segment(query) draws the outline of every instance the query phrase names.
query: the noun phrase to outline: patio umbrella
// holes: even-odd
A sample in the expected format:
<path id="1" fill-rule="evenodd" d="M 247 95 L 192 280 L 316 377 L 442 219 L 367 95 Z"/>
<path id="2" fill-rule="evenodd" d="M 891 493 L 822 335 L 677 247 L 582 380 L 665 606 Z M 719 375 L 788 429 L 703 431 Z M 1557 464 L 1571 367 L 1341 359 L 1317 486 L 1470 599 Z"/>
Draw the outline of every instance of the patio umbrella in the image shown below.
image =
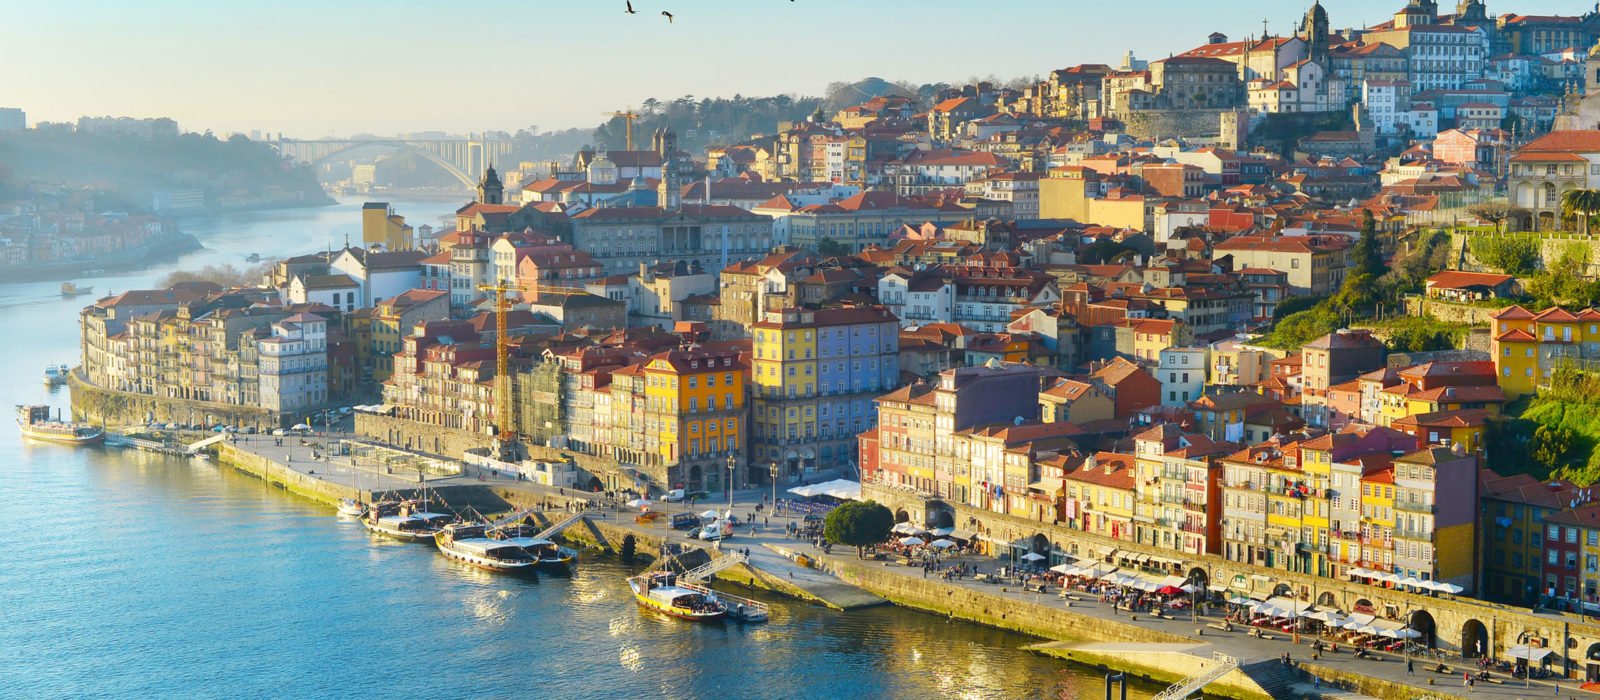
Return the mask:
<path id="1" fill-rule="evenodd" d="M 937 536 L 942 537 L 952 534 L 956 529 L 952 527 L 944 527 L 942 528 L 936 528 L 929 531 L 929 533 Z"/>
<path id="2" fill-rule="evenodd" d="M 898 534 L 909 535 L 916 535 L 924 532 L 921 528 L 909 522 L 903 522 L 893 526 L 892 531 Z"/>
<path id="3" fill-rule="evenodd" d="M 291 430 L 302 431 L 308 431 L 312 429 L 311 426 L 305 423 L 298 423 L 291 427 Z"/>
<path id="4" fill-rule="evenodd" d="M 1158 588 L 1156 592 L 1163 595 L 1177 595 L 1189 592 L 1185 591 L 1181 588 L 1172 586 L 1163 586 Z"/>
<path id="5" fill-rule="evenodd" d="M 703 518 L 717 518 L 721 515 L 717 510 L 708 510 L 700 513 L 699 512 L 699 516 Z"/>
<path id="6" fill-rule="evenodd" d="M 1423 636 L 1419 631 L 1409 628 L 1402 628 L 1396 632 L 1396 636 L 1402 639 L 1413 639 Z"/>
<path id="7" fill-rule="evenodd" d="M 1423 581 L 1412 576 L 1406 576 L 1396 581 L 1397 585 L 1409 586 L 1415 588 L 1419 588 L 1423 585 Z"/>
<path id="8" fill-rule="evenodd" d="M 945 549 L 956 546 L 957 543 L 948 539 L 939 539 L 929 543 L 929 546 L 940 549 Z"/>
<path id="9" fill-rule="evenodd" d="M 1046 559 L 1046 556 L 1033 552 L 1029 552 L 1021 556 L 1021 559 L 1028 561 L 1038 561 Z"/>
<path id="10" fill-rule="evenodd" d="M 1464 587 L 1450 583 L 1437 583 L 1436 581 L 1435 586 L 1436 590 L 1454 595 L 1463 591 Z"/>
<path id="11" fill-rule="evenodd" d="M 644 508 L 653 504 L 647 499 L 640 498 L 627 501 L 626 505 L 630 507 L 635 507 Z"/>
<path id="12" fill-rule="evenodd" d="M 1239 605 L 1243 606 L 1250 605 L 1255 602 L 1248 597 L 1242 596 L 1235 596 L 1228 599 L 1227 602 L 1233 605 Z"/>
<path id="13" fill-rule="evenodd" d="M 1050 566 L 1050 571 L 1064 574 L 1072 575 L 1078 568 L 1064 563 L 1051 567 Z"/>
<path id="14" fill-rule="evenodd" d="M 899 544 L 907 546 L 920 546 L 925 544 L 924 540 L 918 537 L 913 536 L 910 536 L 899 539 Z"/>

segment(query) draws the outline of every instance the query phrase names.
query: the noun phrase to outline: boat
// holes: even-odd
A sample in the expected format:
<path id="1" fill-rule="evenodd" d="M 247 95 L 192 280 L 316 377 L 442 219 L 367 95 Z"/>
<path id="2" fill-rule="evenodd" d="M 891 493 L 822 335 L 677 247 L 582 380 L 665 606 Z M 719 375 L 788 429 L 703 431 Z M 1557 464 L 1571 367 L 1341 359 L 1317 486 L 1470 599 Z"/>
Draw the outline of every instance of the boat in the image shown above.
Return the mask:
<path id="1" fill-rule="evenodd" d="M 710 590 L 693 584 L 679 583 L 677 573 L 658 571 L 628 578 L 627 581 L 638 603 L 642 607 L 686 620 L 697 621 L 719 620 L 728 616 L 728 606 Z"/>
<path id="2" fill-rule="evenodd" d="M 93 285 L 78 285 L 73 282 L 69 281 L 63 282 L 60 288 L 60 292 L 63 297 L 69 298 L 93 293 Z"/>
<path id="3" fill-rule="evenodd" d="M 342 516 L 355 517 L 359 517 L 365 514 L 367 510 L 366 506 L 355 499 L 347 498 L 341 499 L 337 507 L 338 514 Z"/>
<path id="4" fill-rule="evenodd" d="M 537 571 L 540 563 L 537 557 L 515 541 L 490 538 L 486 526 L 479 524 L 457 524 L 446 525 L 433 536 L 439 551 L 447 557 L 486 570 L 505 573 L 533 573 Z"/>
<path id="5" fill-rule="evenodd" d="M 40 405 L 17 406 L 18 414 L 17 422 L 23 436 L 37 440 L 72 445 L 93 445 L 103 443 L 105 436 L 104 428 L 71 422 L 51 419 L 51 407 Z"/>
<path id="6" fill-rule="evenodd" d="M 245 261 L 248 263 L 259 263 L 261 259 L 260 254 L 253 253 L 246 256 Z"/>
<path id="7" fill-rule="evenodd" d="M 521 546 L 537 559 L 541 570 L 550 573 L 570 573 L 571 568 L 577 563 L 578 551 L 538 536 L 539 532 L 536 526 L 524 523 L 489 528 L 487 536 Z"/>
<path id="8" fill-rule="evenodd" d="M 66 364 L 46 366 L 43 375 L 44 383 L 48 386 L 54 386 L 66 383 L 69 378 L 71 370 Z"/>
<path id="9" fill-rule="evenodd" d="M 412 500 L 403 502 L 390 502 L 374 504 L 361 519 L 364 526 L 372 533 L 403 541 L 414 542 L 434 542 L 434 535 L 454 519 L 452 515 L 424 511 L 425 502 Z"/>

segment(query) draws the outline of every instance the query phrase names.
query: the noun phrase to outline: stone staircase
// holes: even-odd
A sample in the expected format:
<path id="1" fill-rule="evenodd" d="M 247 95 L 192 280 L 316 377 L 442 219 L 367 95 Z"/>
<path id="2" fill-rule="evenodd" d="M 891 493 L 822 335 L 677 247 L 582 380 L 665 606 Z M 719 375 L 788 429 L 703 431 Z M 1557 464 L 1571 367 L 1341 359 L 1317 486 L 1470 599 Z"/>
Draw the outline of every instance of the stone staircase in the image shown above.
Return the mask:
<path id="1" fill-rule="evenodd" d="M 1276 699 L 1297 697 L 1297 693 L 1290 687 L 1302 680 L 1301 673 L 1294 667 L 1285 665 L 1276 659 L 1271 659 L 1241 666 L 1240 670 L 1260 687 L 1269 696 Z"/>

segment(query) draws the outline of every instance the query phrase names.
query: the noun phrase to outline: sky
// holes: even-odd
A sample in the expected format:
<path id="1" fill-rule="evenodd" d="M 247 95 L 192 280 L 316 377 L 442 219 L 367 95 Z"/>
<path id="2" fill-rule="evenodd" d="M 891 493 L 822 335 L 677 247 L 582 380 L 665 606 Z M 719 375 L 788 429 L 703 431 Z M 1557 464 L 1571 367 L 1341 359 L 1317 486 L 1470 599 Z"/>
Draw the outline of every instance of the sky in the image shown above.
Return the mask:
<path id="1" fill-rule="evenodd" d="M 624 15 L 624 0 L 210 0 L 76 0 L 72 2 L 0 0 L 0 107 L 22 107 L 30 122 L 75 120 L 79 115 L 169 116 L 189 131 L 281 133 L 299 138 L 437 130 L 451 132 L 592 127 L 609 111 L 637 105 L 648 97 L 821 94 L 829 83 L 872 76 L 918 83 L 962 81 L 975 76 L 1028 77 L 1079 63 L 1118 63 L 1126 50 L 1152 60 L 1195 47 L 1215 30 L 1235 39 L 1261 33 L 1264 18 L 1273 33 L 1292 32 L 1307 6 L 1299 0 L 831 0 L 632 0 L 638 15 Z M 1323 0 L 1335 28 L 1380 23 L 1405 4 L 1404 0 Z M 1490 0 L 1489 13 L 1576 14 L 1592 6 L 1580 0 L 1519 0 L 1515 6 Z M 1442 11 L 1454 10 L 1454 0 L 1441 0 Z"/>

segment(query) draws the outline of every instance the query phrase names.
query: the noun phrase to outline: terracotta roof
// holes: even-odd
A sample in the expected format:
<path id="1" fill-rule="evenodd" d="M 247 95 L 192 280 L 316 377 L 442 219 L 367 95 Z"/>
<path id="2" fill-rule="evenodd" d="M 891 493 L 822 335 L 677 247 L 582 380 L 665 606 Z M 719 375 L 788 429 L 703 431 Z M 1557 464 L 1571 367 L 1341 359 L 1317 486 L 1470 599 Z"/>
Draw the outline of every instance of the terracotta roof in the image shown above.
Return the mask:
<path id="1" fill-rule="evenodd" d="M 1427 278 L 1426 282 L 1429 287 L 1445 289 L 1457 289 L 1477 286 L 1496 287 L 1511 281 L 1515 279 L 1510 275 L 1456 271 L 1444 271 Z"/>
<path id="2" fill-rule="evenodd" d="M 1582 131 L 1553 131 L 1526 144 L 1519 150 L 1519 154 L 1559 152 L 1582 153 L 1600 153 L 1600 130 L 1584 130 Z"/>

